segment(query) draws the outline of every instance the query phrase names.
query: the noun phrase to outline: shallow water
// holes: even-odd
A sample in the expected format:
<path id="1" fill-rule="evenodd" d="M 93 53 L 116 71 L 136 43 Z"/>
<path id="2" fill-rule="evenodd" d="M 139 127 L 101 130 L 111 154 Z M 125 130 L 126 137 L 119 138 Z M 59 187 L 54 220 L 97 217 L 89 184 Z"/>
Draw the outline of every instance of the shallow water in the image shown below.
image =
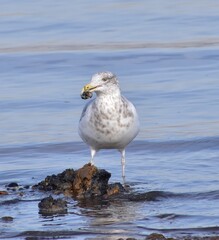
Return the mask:
<path id="1" fill-rule="evenodd" d="M 29 236 L 84 239 L 91 238 L 115 239 L 130 236 L 141 238 L 153 232 L 161 232 L 168 236 L 203 235 L 219 234 L 219 102 L 219 29 L 218 4 L 209 0 L 178 3 L 174 1 L 133 2 L 111 1 L 104 3 L 96 1 L 89 4 L 84 1 L 62 2 L 46 0 L 42 3 L 23 1 L 11 4 L 7 1 L 2 1 L 0 12 L 0 97 L 0 133 L 0 190 L 4 190 L 6 185 L 11 182 L 17 182 L 22 186 L 35 184 L 49 175 L 60 172 L 67 168 L 79 168 L 89 160 L 89 150 L 79 137 L 77 131 L 77 126 L 82 109 L 86 102 L 80 98 L 80 92 L 83 85 L 89 82 L 92 74 L 98 71 L 109 70 L 115 72 L 118 76 L 123 94 L 135 104 L 139 113 L 141 124 L 141 130 L 135 141 L 127 149 L 126 179 L 133 192 L 143 195 L 152 192 L 155 201 L 146 201 L 142 196 L 142 201 L 119 201 L 96 203 L 80 203 L 68 198 L 68 214 L 62 215 L 44 216 L 38 213 L 38 203 L 46 194 L 33 192 L 29 189 L 17 191 L 10 191 L 9 195 L 0 197 L 0 217 L 11 216 L 15 219 L 11 222 L 0 221 L 0 238 L 22 239 Z M 95 160 L 95 165 L 112 173 L 111 182 L 121 181 L 120 155 L 116 150 L 100 151 Z"/>

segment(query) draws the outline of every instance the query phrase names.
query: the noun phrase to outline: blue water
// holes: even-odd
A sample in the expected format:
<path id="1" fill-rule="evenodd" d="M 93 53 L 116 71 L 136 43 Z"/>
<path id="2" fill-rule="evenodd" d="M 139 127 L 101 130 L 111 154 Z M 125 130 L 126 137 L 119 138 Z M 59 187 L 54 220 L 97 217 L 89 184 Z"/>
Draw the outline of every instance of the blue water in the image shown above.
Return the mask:
<path id="1" fill-rule="evenodd" d="M 11 216 L 15 219 L 11 222 L 0 221 L 0 238 L 22 239 L 29 236 L 84 239 L 85 238 L 107 238 L 114 239 L 131 236 L 142 239 L 152 232 L 160 232 L 168 236 L 183 236 L 190 235 L 199 236 L 219 234 L 219 93 L 219 19 L 218 15 L 219 5 L 216 1 L 161 1 L 109 1 L 105 4 L 101 1 L 60 1 L 46 0 L 42 2 L 26 1 L 2 1 L 0 11 L 0 140 L 0 190 L 5 190 L 5 185 L 11 182 L 17 182 L 22 186 L 35 184 L 49 175 L 60 172 L 67 168 L 77 169 L 89 161 L 89 150 L 77 134 L 77 127 L 82 109 L 86 102 L 80 98 L 81 88 L 90 81 L 91 75 L 99 71 L 109 70 L 117 74 L 123 94 L 135 104 L 139 114 L 141 125 L 141 131 L 135 140 L 127 149 L 126 179 L 133 192 L 140 194 L 157 190 L 157 201 L 115 201 L 106 206 L 84 205 L 68 198 L 68 214 L 46 217 L 38 214 L 38 202 L 47 194 L 32 192 L 31 190 L 13 191 L 7 196 L 0 196 L 0 217 Z M 95 159 L 95 165 L 112 173 L 111 182 L 121 181 L 120 155 L 116 150 L 100 151 Z"/>

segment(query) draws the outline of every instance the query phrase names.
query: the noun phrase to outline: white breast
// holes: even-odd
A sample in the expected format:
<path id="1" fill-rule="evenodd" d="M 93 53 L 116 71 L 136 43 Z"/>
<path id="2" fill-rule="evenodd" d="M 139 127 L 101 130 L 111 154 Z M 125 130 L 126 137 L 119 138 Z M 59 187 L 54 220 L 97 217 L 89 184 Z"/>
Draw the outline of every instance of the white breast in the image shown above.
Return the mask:
<path id="1" fill-rule="evenodd" d="M 139 131 L 139 124 L 138 117 L 137 113 L 133 104 L 123 97 L 118 98 L 114 98 L 111 96 L 103 98 L 97 98 L 86 105 L 83 111 L 79 124 L 79 133 L 84 142 L 86 142 L 88 145 L 97 150 L 110 148 L 121 149 L 127 145 L 135 138 Z"/>

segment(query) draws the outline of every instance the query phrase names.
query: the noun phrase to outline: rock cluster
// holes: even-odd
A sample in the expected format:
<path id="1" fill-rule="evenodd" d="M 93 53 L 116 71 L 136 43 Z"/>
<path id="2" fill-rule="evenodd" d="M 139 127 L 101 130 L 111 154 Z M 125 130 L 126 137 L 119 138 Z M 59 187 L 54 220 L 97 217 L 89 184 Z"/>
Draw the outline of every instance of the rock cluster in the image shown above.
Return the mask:
<path id="1" fill-rule="evenodd" d="M 103 169 L 99 169 L 91 164 L 86 164 L 81 168 L 77 170 L 67 169 L 60 174 L 48 176 L 42 181 L 33 187 L 45 191 L 51 191 L 57 194 L 62 193 L 67 196 L 71 196 L 80 199 L 87 198 L 104 196 L 105 197 L 117 194 L 125 191 L 123 187 L 120 183 L 108 184 L 108 181 L 112 174 Z"/>

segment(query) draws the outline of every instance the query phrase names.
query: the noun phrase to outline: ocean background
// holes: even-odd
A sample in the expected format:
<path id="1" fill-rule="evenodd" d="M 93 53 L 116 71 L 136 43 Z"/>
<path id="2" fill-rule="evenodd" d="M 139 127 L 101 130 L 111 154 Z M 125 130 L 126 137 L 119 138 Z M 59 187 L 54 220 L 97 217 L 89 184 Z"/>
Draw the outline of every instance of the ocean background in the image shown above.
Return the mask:
<path id="1" fill-rule="evenodd" d="M 134 141 L 127 147 L 126 168 L 126 180 L 134 193 L 155 192 L 155 201 L 116 201 L 104 206 L 82 204 L 72 199 L 68 199 L 68 213 L 64 215 L 41 216 L 38 212 L 38 202 L 48 194 L 34 192 L 30 189 L 24 190 L 9 191 L 9 195 L 0 196 L 0 217 L 9 216 L 13 217 L 13 221 L 9 222 L 0 221 L 0 238 L 24 239 L 29 236 L 62 239 L 117 239 L 121 237 L 133 237 L 141 239 L 153 232 L 163 233 L 167 236 L 202 236 L 219 234 L 219 14 L 219 2 L 210 0 L 176 1 L 172 0 L 136 1 L 70 1 L 66 0 L 22 1 L 1 0 L 0 17 L 0 190 L 6 190 L 6 185 L 16 181 L 20 186 L 33 185 L 42 180 L 48 175 L 57 174 L 68 168 L 78 169 L 90 160 L 89 148 L 83 143 L 78 134 L 77 127 L 81 112 L 86 102 L 79 97 L 83 86 L 88 83 L 94 73 L 102 71 L 113 71 L 118 77 L 123 95 L 133 102 L 138 111 L 141 125 L 141 131 Z M 115 150 L 103 150 L 98 153 L 95 159 L 95 165 L 112 173 L 111 182 L 122 181 L 121 174 L 120 154 Z"/>

